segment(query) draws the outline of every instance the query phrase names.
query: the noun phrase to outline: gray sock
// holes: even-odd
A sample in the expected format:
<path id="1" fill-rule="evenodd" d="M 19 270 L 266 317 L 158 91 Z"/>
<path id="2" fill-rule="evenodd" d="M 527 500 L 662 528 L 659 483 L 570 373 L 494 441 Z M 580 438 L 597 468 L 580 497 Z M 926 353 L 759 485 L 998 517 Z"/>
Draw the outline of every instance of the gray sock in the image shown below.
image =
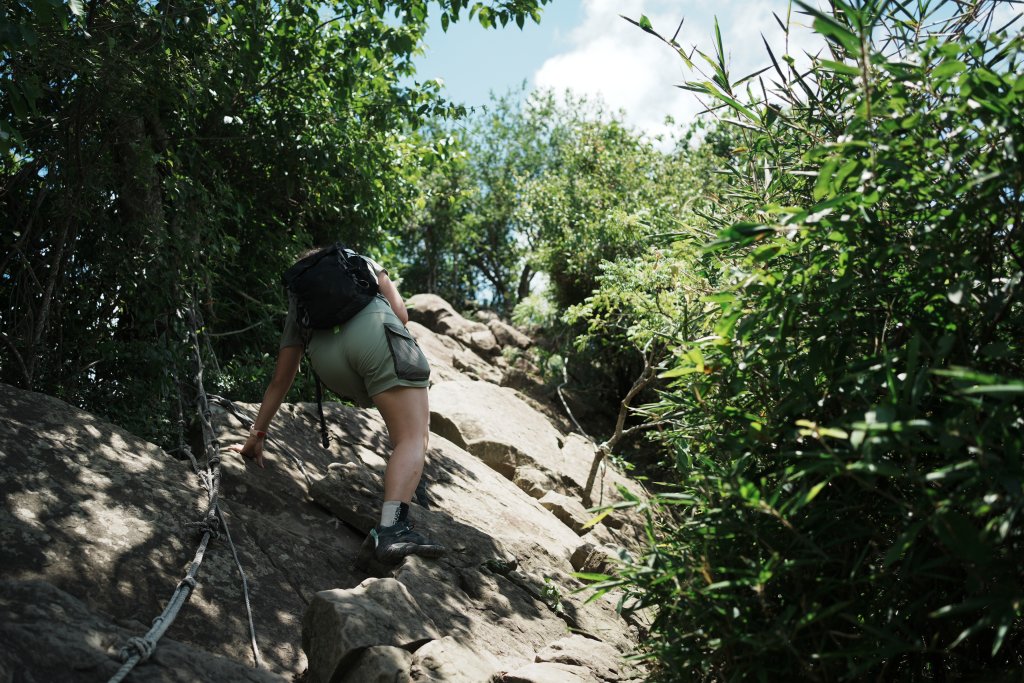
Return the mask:
<path id="1" fill-rule="evenodd" d="M 387 527 L 395 525 L 399 520 L 402 502 L 400 501 L 384 501 L 382 508 L 380 522 L 380 527 Z"/>

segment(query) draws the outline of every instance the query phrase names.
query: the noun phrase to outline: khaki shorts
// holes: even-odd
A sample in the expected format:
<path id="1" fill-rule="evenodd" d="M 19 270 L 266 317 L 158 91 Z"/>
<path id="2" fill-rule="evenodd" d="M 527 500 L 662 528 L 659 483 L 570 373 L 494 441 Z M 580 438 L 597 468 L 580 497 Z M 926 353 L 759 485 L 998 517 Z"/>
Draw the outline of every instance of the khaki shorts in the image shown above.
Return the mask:
<path id="1" fill-rule="evenodd" d="M 319 330 L 314 333 L 309 343 L 308 353 L 314 370 L 326 386 L 339 395 L 365 407 L 372 406 L 372 396 L 395 387 L 428 387 L 430 372 L 429 363 L 413 337 L 398 319 L 383 296 L 378 296 L 351 320 L 331 330 Z"/>

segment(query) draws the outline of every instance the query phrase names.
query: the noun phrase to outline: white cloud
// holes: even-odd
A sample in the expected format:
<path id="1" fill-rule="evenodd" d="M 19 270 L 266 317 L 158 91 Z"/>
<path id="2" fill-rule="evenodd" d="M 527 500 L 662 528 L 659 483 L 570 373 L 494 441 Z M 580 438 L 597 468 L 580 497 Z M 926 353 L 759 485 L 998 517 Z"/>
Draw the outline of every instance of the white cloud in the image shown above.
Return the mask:
<path id="1" fill-rule="evenodd" d="M 695 8 L 670 0 L 582 0 L 585 20 L 568 35 L 569 49 L 547 60 L 533 76 L 534 86 L 560 91 L 571 89 L 577 93 L 601 97 L 611 108 L 624 110 L 629 123 L 653 135 L 665 131 L 664 118 L 669 115 L 680 121 L 692 119 L 703 107 L 695 94 L 675 87 L 689 80 L 707 80 L 701 74 L 689 70 L 671 48 L 621 18 L 620 14 L 636 20 L 646 14 L 656 30 L 667 38 L 671 37 L 684 15 L 685 20 L 677 41 L 687 49 L 694 45 L 707 54 L 714 52 L 714 16 L 718 15 L 731 78 L 735 80 L 771 63 L 760 36 L 765 35 L 778 58 L 785 50 L 784 35 L 772 15 L 773 8 L 785 22 L 788 3 L 782 0 L 717 0 L 710 8 L 703 2 Z M 822 44 L 805 28 L 794 26 L 789 52 L 797 56 L 803 48 Z M 806 18 L 794 16 L 794 23 Z"/>
<path id="2" fill-rule="evenodd" d="M 996 5 L 993 15 L 992 28 L 999 29 L 1024 13 L 1024 2 L 1003 0 Z M 1013 31 L 1020 31 L 1024 29 L 1024 25 L 1019 18 L 1017 22 L 1010 30 Z"/>

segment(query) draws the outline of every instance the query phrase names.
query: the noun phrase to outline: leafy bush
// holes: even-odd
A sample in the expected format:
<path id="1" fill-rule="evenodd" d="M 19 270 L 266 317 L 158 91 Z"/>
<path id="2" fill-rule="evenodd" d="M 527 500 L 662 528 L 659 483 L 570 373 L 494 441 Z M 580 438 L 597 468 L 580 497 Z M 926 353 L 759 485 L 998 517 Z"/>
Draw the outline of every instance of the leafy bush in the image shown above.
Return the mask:
<path id="1" fill-rule="evenodd" d="M 264 3 L 28 0 L 0 3 L 0 226 L 0 380 L 54 394 L 166 443 L 167 425 L 176 421 L 170 376 L 191 366 L 179 321 L 193 301 L 204 321 L 204 355 L 211 366 L 222 360 L 220 386 L 238 391 L 232 398 L 258 400 L 259 376 L 252 364 L 275 343 L 285 302 L 278 275 L 303 248 L 340 239 L 386 262 L 397 261 L 395 236 L 407 221 L 415 195 L 408 168 L 434 153 L 401 133 L 461 110 L 440 99 L 438 82 L 415 83 L 412 59 L 427 29 L 427 11 L 440 12 L 443 23 L 472 18 L 489 27 L 538 20 L 545 0 L 395 0 L 323 4 L 305 0 Z"/>
<path id="2" fill-rule="evenodd" d="M 735 155 L 725 169 L 732 191 L 715 214 L 730 217 L 704 253 L 722 264 L 702 302 L 685 310 L 699 328 L 677 338 L 664 378 L 673 384 L 649 410 L 667 424 L 661 434 L 677 468 L 678 486 L 648 507 L 652 542 L 644 556 L 599 587 L 624 586 L 643 605 L 658 608 L 647 650 L 661 680 L 1011 680 L 1024 668 L 1024 527 L 1024 365 L 1021 291 L 1024 251 L 1020 222 L 1024 181 L 1024 79 L 1019 75 L 1023 38 L 993 25 L 992 4 L 833 3 L 827 13 L 802 5 L 831 49 L 803 74 L 776 56 L 759 97 L 737 93 L 727 74 L 719 40 L 709 79 L 688 86 L 717 101 L 738 127 Z M 687 242 L 675 245 L 680 263 L 694 261 Z"/>

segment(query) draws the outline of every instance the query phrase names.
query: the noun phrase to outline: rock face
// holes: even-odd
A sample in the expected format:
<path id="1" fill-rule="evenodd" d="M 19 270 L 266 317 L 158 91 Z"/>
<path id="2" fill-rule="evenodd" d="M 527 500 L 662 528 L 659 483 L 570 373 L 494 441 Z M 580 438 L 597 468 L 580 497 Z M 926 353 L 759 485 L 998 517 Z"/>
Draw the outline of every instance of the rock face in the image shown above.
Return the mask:
<path id="1" fill-rule="evenodd" d="M 197 575 L 197 587 L 150 659 L 136 666 L 128 681 L 285 681 L 301 675 L 309 682 L 440 681 L 631 681 L 643 675 L 621 661 L 644 633 L 637 615 L 618 615 L 610 595 L 589 604 L 573 571 L 604 571 L 637 545 L 637 519 L 622 510 L 598 520 L 579 503 L 595 448 L 582 437 L 564 433 L 530 400 L 506 385 L 501 348 L 529 346 L 495 318 L 469 322 L 436 296 L 422 295 L 410 299 L 411 329 L 432 362 L 432 435 L 425 471 L 430 509 L 414 504 L 411 516 L 420 531 L 444 543 L 450 551 L 436 561 L 411 556 L 393 568 L 362 562 L 359 547 L 378 515 L 389 443 L 377 412 L 325 403 L 332 444 L 325 451 L 315 428 L 315 404 L 286 404 L 276 416 L 267 446 L 267 469 L 249 468 L 228 448 L 245 440 L 242 422 L 221 408 L 213 410 L 222 458 L 220 505 L 246 579 L 261 667 L 256 668 L 243 589 L 227 537 L 212 539 Z M 0 544 L 0 681 L 106 681 L 121 666 L 117 654 L 130 637 L 143 635 L 185 575 L 200 538 L 188 525 L 204 517 L 206 496 L 191 464 L 57 399 L 0 385 Z M 599 479 L 592 498 L 607 504 L 645 494 L 637 484 L 608 468 Z M 258 406 L 238 403 L 237 410 L 252 418 Z"/>
<path id="2" fill-rule="evenodd" d="M 484 323 L 469 320 L 458 314 L 449 303 L 434 294 L 419 294 L 410 298 L 407 303 L 410 319 L 421 324 L 438 333 L 450 336 L 478 353 L 488 356 L 498 354 L 501 349 L 491 329 Z"/>
<path id="3" fill-rule="evenodd" d="M 354 666 L 366 649 L 377 646 L 396 647 L 410 651 L 440 636 L 433 622 L 419 607 L 404 585 L 392 578 L 370 579 L 351 590 L 334 589 L 322 591 L 315 596 L 303 619 L 303 649 L 309 657 L 311 676 L 315 683 L 328 683 Z"/>
<path id="4" fill-rule="evenodd" d="M 68 681 L 107 681 L 120 669 L 121 662 L 110 656 L 138 631 L 119 626 L 94 612 L 83 602 L 45 581 L 5 581 L 0 584 L 0 680 L 49 682 Z M 268 671 L 254 669 L 243 663 L 165 638 L 145 666 L 137 667 L 128 680 L 140 682 L 199 681 L 224 681 L 260 683 L 280 682 L 287 679 Z"/>

